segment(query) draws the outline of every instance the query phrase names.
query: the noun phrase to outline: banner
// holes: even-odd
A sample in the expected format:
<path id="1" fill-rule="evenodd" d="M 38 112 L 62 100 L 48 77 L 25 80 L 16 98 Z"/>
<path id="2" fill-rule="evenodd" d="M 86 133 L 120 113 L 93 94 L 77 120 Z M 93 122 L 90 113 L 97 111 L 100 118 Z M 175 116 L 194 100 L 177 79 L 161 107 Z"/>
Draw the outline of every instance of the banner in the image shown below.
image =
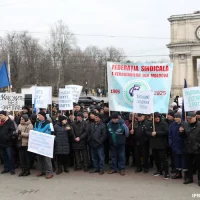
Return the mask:
<path id="1" fill-rule="evenodd" d="M 35 108 L 48 108 L 46 107 L 50 104 L 52 104 L 52 87 L 36 87 L 35 90 L 35 94 L 34 94 L 32 99 L 33 103 L 34 105 L 35 103 Z"/>
<path id="2" fill-rule="evenodd" d="M 200 87 L 192 87 L 190 88 L 184 88 L 183 91 L 184 106 L 185 112 L 192 111 L 196 111 L 200 110 Z"/>
<path id="3" fill-rule="evenodd" d="M 120 63 L 108 62 L 107 65 L 108 87 L 108 91 L 110 110 L 115 111 L 134 112 L 133 105 L 134 91 L 150 91 L 150 90 L 154 92 L 154 112 L 167 113 L 169 104 L 171 85 L 172 79 L 173 63 Z"/>
<path id="4" fill-rule="evenodd" d="M 48 157 L 53 158 L 54 142 L 55 136 L 31 130 L 29 133 L 28 151 L 41 155 Z"/>
<path id="5" fill-rule="evenodd" d="M 134 91 L 133 108 L 134 112 L 136 113 L 149 114 L 154 113 L 153 106 L 153 91 Z"/>
<path id="6" fill-rule="evenodd" d="M 81 92 L 83 87 L 78 85 L 66 85 L 65 88 L 68 89 L 72 89 L 73 101 L 74 103 L 78 103 L 80 95 L 81 95 Z"/>
<path id="7" fill-rule="evenodd" d="M 60 87 L 59 92 L 59 110 L 73 110 L 73 101 L 72 90 L 68 88 L 62 89 Z"/>
<path id="8" fill-rule="evenodd" d="M 8 111 L 21 111 L 23 107 L 25 102 L 24 100 L 24 96 L 23 94 L 9 93 L 1 93 L 0 96 L 0 104 L 1 110 Z"/>

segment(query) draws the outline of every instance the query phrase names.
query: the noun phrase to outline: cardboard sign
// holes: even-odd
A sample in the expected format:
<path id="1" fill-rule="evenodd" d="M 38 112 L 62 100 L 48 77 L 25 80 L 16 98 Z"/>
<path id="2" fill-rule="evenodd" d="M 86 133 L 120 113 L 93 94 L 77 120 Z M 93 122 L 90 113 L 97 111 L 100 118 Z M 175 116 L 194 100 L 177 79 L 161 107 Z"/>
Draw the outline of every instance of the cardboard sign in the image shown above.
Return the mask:
<path id="1" fill-rule="evenodd" d="M 60 87 L 59 92 L 59 110 L 73 110 L 73 99 L 72 90 L 68 88 L 62 89 Z"/>

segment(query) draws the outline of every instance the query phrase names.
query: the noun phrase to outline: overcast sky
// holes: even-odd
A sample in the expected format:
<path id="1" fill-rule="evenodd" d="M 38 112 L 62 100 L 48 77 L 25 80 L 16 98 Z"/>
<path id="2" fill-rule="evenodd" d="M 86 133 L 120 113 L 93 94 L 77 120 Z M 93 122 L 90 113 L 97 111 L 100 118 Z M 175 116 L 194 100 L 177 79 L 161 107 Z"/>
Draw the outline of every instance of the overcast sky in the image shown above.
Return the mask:
<path id="1" fill-rule="evenodd" d="M 169 59 L 163 56 L 149 57 L 143 55 L 168 55 L 169 52 L 165 45 L 170 42 L 170 25 L 167 19 L 172 15 L 179 14 L 192 13 L 200 8 L 200 0 L 31 0 L 27 1 L 19 0 L 0 0 L 1 19 L 0 20 L 0 35 L 2 36 L 6 34 L 3 30 L 15 31 L 27 30 L 31 32 L 42 32 L 37 34 L 32 34 L 36 37 L 44 41 L 50 26 L 54 24 L 56 21 L 61 20 L 68 25 L 71 31 L 76 34 L 101 35 L 143 37 L 148 37 L 167 38 L 165 39 L 148 39 L 126 38 L 95 37 L 77 36 L 77 44 L 83 49 L 89 45 L 95 45 L 101 48 L 108 46 L 114 46 L 119 48 L 123 48 L 127 56 L 144 56 L 142 57 L 132 57 L 131 59 L 135 61 L 156 60 L 163 58 Z"/>

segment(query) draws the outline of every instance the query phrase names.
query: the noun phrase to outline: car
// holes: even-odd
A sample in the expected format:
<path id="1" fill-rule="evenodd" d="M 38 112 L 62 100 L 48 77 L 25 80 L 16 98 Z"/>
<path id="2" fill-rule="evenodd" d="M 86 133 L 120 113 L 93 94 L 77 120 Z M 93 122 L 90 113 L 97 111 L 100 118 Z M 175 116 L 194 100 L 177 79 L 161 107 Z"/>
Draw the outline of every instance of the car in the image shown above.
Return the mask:
<path id="1" fill-rule="evenodd" d="M 104 103 L 104 101 L 96 97 L 92 96 L 81 96 L 79 99 L 78 104 L 85 104 L 83 105 L 88 106 L 94 103 L 94 102 L 99 103 Z"/>

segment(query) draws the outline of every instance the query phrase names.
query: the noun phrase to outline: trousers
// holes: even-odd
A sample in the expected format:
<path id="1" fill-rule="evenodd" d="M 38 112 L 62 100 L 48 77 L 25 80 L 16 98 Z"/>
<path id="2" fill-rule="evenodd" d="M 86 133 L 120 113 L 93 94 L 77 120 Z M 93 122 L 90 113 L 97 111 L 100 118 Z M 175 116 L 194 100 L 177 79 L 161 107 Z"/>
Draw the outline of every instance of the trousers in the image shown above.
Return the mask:
<path id="1" fill-rule="evenodd" d="M 40 155 L 37 156 L 38 161 L 39 169 L 41 172 L 45 172 L 47 174 L 51 174 L 53 173 L 52 166 L 51 158 Z"/>

